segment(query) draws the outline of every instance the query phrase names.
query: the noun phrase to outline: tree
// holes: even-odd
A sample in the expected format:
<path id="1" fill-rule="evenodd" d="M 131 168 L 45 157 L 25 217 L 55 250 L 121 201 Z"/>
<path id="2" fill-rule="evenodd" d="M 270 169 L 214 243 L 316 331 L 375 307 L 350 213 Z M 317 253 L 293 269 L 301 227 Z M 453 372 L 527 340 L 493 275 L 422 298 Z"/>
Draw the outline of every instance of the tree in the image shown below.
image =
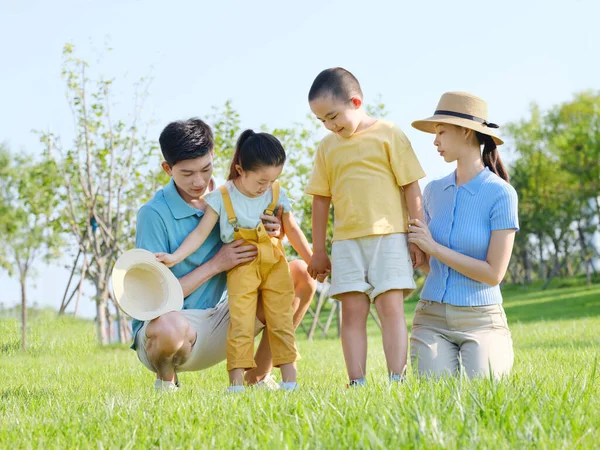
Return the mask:
<path id="1" fill-rule="evenodd" d="M 160 179 L 154 168 L 158 167 L 157 146 L 149 143 L 141 132 L 139 122 L 149 81 L 142 79 L 136 86 L 136 91 L 131 119 L 127 120 L 115 118 L 111 96 L 114 80 L 101 77 L 95 82 L 88 78 L 89 64 L 74 55 L 74 46 L 66 44 L 63 51 L 64 60 L 62 74 L 67 86 L 67 99 L 73 113 L 75 125 L 75 137 L 73 143 L 65 149 L 58 136 L 41 132 L 41 140 L 53 151 L 57 151 L 60 157 L 60 168 L 65 190 L 62 200 L 64 217 L 63 224 L 75 240 L 77 248 L 87 257 L 86 278 L 94 284 L 97 319 L 97 329 L 98 341 L 102 344 L 108 343 L 107 327 L 111 333 L 113 323 L 109 305 L 109 276 L 117 256 L 126 249 L 134 246 L 135 224 L 136 213 L 139 205 L 148 200 L 159 186 Z M 119 322 L 119 337 L 123 339 L 125 319 L 121 311 L 117 309 L 117 318 Z"/>
<path id="2" fill-rule="evenodd" d="M 21 292 L 22 350 L 27 346 L 27 308 L 28 304 L 27 287 L 28 281 L 36 274 L 32 265 L 41 258 L 47 263 L 58 258 L 64 241 L 59 224 L 59 212 L 58 212 L 60 184 L 59 170 L 55 162 L 47 157 L 38 162 L 33 161 L 29 155 L 12 153 L 4 146 L 0 146 L 0 234 L 3 244 L 0 248 L 0 265 L 7 270 L 10 276 L 18 276 Z"/>

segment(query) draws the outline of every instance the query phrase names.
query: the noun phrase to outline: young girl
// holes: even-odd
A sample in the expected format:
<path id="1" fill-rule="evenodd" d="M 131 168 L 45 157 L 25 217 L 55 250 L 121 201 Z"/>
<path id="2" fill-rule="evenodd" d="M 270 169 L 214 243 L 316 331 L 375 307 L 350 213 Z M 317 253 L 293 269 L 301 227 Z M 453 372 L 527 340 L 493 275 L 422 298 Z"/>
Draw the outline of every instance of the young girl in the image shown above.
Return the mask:
<path id="1" fill-rule="evenodd" d="M 204 197 L 207 207 L 204 217 L 198 226 L 173 254 L 157 253 L 156 258 L 170 267 L 183 260 L 201 246 L 215 225 L 219 222 L 222 242 L 228 243 L 238 239 L 244 239 L 258 248 L 258 256 L 252 262 L 235 267 L 227 273 L 228 300 L 231 320 L 228 333 L 227 354 L 227 365 L 230 381 L 228 392 L 240 392 L 244 390 L 243 381 L 244 370 L 256 367 L 254 360 L 254 331 L 258 296 L 260 292 L 264 308 L 274 367 L 280 367 L 282 374 L 282 389 L 292 390 L 297 388 L 295 362 L 298 358 L 295 341 L 292 304 L 294 296 L 294 287 L 280 239 L 269 236 L 260 219 L 261 214 L 273 215 L 277 208 L 283 208 L 282 222 L 289 241 L 305 262 L 310 262 L 312 252 L 306 238 L 294 219 L 288 198 L 277 182 L 286 159 L 286 154 L 280 142 L 273 135 L 245 130 L 238 139 L 227 183 Z"/>

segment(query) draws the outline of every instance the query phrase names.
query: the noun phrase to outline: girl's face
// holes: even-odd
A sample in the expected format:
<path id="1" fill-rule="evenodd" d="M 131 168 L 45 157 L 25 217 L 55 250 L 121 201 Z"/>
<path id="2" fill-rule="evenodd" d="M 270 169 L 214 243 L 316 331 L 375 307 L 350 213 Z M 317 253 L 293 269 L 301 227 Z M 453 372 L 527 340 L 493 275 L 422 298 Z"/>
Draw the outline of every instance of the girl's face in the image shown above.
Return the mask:
<path id="1" fill-rule="evenodd" d="M 236 180 L 239 184 L 237 185 L 245 196 L 252 197 L 261 197 L 266 191 L 270 189 L 272 185 L 279 177 L 283 169 L 283 165 L 277 166 L 263 166 L 254 170 L 244 171 L 241 166 L 237 165 L 236 168 L 239 176 Z"/>
<path id="2" fill-rule="evenodd" d="M 440 123 L 435 126 L 436 135 L 435 136 L 434 144 L 437 148 L 438 153 L 442 156 L 447 163 L 453 162 L 457 160 L 461 157 L 468 139 L 468 135 L 467 130 L 461 127 L 450 124 L 446 124 Z"/>

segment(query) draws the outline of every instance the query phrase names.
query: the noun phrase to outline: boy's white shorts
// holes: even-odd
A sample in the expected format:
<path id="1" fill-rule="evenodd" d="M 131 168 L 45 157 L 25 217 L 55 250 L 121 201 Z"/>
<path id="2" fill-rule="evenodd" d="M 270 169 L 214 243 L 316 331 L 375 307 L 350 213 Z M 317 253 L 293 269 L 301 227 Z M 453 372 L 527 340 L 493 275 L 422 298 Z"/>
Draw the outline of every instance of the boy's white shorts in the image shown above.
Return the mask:
<path id="1" fill-rule="evenodd" d="M 403 290 L 405 299 L 416 287 L 413 277 L 412 261 L 409 252 L 408 237 L 406 233 L 394 233 L 396 234 L 370 236 L 354 239 L 335 241 L 332 247 L 332 268 L 330 296 L 339 299 L 340 294 L 352 292 L 359 292 L 367 294 L 372 302 L 381 294 L 390 290 Z"/>

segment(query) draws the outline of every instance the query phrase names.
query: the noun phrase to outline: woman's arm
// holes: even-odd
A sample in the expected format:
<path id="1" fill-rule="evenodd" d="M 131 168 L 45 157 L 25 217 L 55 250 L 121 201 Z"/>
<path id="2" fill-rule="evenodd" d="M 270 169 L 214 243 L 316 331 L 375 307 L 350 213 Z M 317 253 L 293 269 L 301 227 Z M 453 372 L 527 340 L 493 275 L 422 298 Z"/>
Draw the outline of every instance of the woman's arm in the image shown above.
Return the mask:
<path id="1" fill-rule="evenodd" d="M 310 264 L 312 253 L 310 246 L 304 234 L 298 225 L 291 211 L 283 214 L 282 218 L 283 220 L 283 227 L 286 233 L 287 238 L 292 246 L 300 256 L 306 263 L 307 265 Z"/>
<path id="2" fill-rule="evenodd" d="M 491 286 L 497 286 L 502 280 L 506 273 L 512 252 L 516 229 L 492 230 L 486 260 L 482 261 L 457 252 L 436 242 L 432 237 L 427 226 L 422 221 L 412 220 L 409 229 L 409 242 L 417 244 L 423 251 L 465 276 Z"/>

